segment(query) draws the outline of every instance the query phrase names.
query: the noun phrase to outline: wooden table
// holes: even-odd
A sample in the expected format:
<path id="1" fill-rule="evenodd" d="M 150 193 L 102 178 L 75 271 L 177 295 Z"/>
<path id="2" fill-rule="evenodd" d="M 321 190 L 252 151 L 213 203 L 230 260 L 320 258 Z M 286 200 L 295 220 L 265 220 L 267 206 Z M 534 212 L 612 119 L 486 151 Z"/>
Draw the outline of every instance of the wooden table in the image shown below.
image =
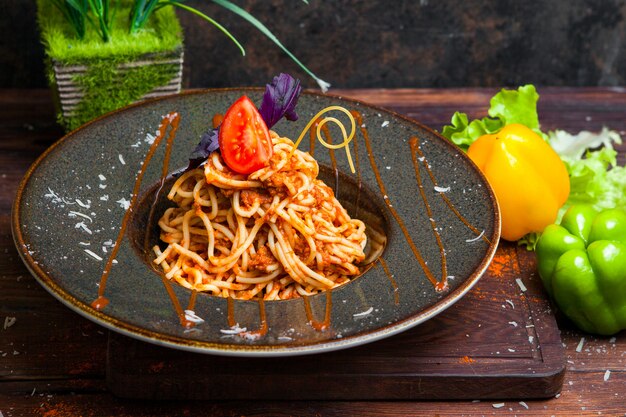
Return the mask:
<path id="1" fill-rule="evenodd" d="M 116 398 L 106 389 L 105 378 L 108 331 L 75 314 L 53 298 L 29 275 L 14 247 L 10 224 L 11 207 L 18 183 L 29 166 L 45 149 L 63 134 L 55 124 L 51 98 L 48 90 L 0 90 L 0 323 L 4 323 L 0 331 L 0 416 L 118 416 L 273 415 L 358 415 L 363 416 L 386 415 L 455 415 L 626 415 L 626 331 L 612 338 L 599 338 L 576 331 L 568 321 L 558 318 L 567 366 L 561 393 L 550 399 L 459 401 L 234 401 L 190 402 L 149 402 Z M 560 128 L 575 132 L 583 129 L 598 130 L 604 125 L 626 134 L 626 90 L 613 88 L 540 88 L 540 119 L 544 130 Z M 464 110 L 472 117 L 483 116 L 495 89 L 395 89 L 391 90 L 337 90 L 333 92 L 399 111 L 439 130 L 455 110 Z M 533 269 L 532 255 L 508 247 L 529 262 L 519 263 L 524 268 Z M 620 163 L 624 164 L 626 145 L 621 145 Z"/>

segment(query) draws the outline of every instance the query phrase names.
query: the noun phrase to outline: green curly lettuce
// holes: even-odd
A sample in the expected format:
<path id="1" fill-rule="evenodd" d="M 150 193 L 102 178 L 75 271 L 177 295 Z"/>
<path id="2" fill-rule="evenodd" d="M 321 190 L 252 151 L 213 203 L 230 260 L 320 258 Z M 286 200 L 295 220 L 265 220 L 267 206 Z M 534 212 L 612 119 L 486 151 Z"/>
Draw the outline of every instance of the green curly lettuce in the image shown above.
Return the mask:
<path id="1" fill-rule="evenodd" d="M 558 154 L 566 165 L 570 178 L 570 194 L 567 201 L 560 211 L 561 216 L 569 206 L 576 204 L 590 204 L 599 211 L 606 209 L 618 207 L 626 207 L 626 167 L 617 165 L 617 151 L 613 148 L 613 144 L 622 144 L 622 139 L 618 133 L 610 130 L 605 127 L 598 133 L 583 131 L 574 136 L 561 130 L 549 133 L 549 143 Z"/>
<path id="2" fill-rule="evenodd" d="M 517 123 L 525 125 L 545 139 L 546 135 L 541 131 L 538 119 L 537 106 L 539 95 L 532 84 L 519 87 L 516 91 L 503 89 L 490 100 L 490 107 L 488 111 L 488 117 L 469 121 L 467 114 L 460 112 L 453 113 L 451 124 L 443 127 L 441 134 L 466 152 L 472 143 L 482 135 L 495 133 L 508 124 Z"/>

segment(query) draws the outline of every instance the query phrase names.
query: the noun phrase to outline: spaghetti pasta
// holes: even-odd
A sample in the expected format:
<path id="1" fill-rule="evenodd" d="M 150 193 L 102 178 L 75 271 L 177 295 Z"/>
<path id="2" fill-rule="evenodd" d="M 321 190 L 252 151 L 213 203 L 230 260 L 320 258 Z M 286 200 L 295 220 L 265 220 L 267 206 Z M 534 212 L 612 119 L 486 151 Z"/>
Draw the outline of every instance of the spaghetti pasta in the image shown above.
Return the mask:
<path id="1" fill-rule="evenodd" d="M 176 180 L 167 197 L 177 205 L 167 209 L 159 221 L 161 240 L 168 245 L 163 249 L 156 245 L 154 263 L 161 266 L 167 277 L 190 289 L 238 299 L 261 298 L 265 300 L 287 299 L 313 294 L 342 285 L 360 273 L 358 265 L 365 259 L 364 251 L 366 244 L 365 224 L 360 220 L 351 218 L 335 197 L 332 189 L 318 179 L 319 166 L 312 156 L 295 148 L 293 141 L 270 131 L 274 152 L 267 166 L 247 175 L 234 172 L 225 165 L 220 154 L 214 151 L 203 166 L 186 172 Z"/>

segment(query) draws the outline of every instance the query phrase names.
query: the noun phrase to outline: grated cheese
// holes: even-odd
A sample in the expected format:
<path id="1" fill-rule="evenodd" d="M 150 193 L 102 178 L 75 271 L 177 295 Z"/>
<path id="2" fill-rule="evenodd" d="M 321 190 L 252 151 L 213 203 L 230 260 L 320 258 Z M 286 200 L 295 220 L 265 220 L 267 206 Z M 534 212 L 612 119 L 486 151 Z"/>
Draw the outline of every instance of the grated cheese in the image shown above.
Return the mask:
<path id="1" fill-rule="evenodd" d="M 522 292 L 526 292 L 527 290 L 526 286 L 524 284 L 520 278 L 516 278 L 516 282 Z"/>
<path id="2" fill-rule="evenodd" d="M 87 200 L 87 203 L 85 203 L 78 199 L 75 199 L 75 202 L 80 206 L 84 208 L 89 209 L 90 207 L 91 201 L 89 200 Z"/>
<path id="3" fill-rule="evenodd" d="M 120 206 L 122 208 L 127 211 L 130 207 L 130 201 L 129 201 L 124 198 L 119 199 L 121 200 L 116 201 Z"/>
<path id="4" fill-rule="evenodd" d="M 44 193 L 44 197 L 49 198 L 51 199 L 53 203 L 58 203 L 62 202 L 62 200 L 49 186 L 48 189 L 49 193 L 45 194 Z"/>
<path id="5" fill-rule="evenodd" d="M 80 222 L 75 225 L 75 228 L 80 228 L 89 234 L 93 234 L 92 232 L 87 226 L 84 222 Z"/>
<path id="6" fill-rule="evenodd" d="M 580 353 L 582 351 L 585 341 L 585 337 L 582 337 L 577 346 L 575 350 L 575 351 Z"/>
<path id="7" fill-rule="evenodd" d="M 247 331 L 247 328 L 240 328 L 238 323 L 228 329 L 220 329 L 220 332 L 227 335 L 234 335 Z"/>
<path id="8" fill-rule="evenodd" d="M 474 242 L 480 240 L 484 235 L 485 233 L 484 229 L 477 237 L 469 239 L 464 240 L 468 243 Z"/>
<path id="9" fill-rule="evenodd" d="M 17 320 L 16 317 L 10 317 L 8 316 L 5 318 L 3 330 L 4 329 L 5 330 L 15 324 Z"/>
<path id="10" fill-rule="evenodd" d="M 363 317 L 369 315 L 374 310 L 373 307 L 371 307 L 367 310 L 359 313 L 353 314 L 353 317 Z"/>
<path id="11" fill-rule="evenodd" d="M 239 336 L 247 340 L 252 341 L 258 340 L 261 336 L 259 333 L 249 332 L 244 332 L 239 335 Z"/>
<path id="12" fill-rule="evenodd" d="M 196 323 L 203 323 L 204 321 L 203 319 L 198 316 L 197 316 L 193 310 L 186 310 L 184 311 L 185 315 L 185 318 L 190 321 Z"/>
<path id="13" fill-rule="evenodd" d="M 69 217 L 74 218 L 78 216 L 79 216 L 88 220 L 92 223 L 93 223 L 93 219 L 89 216 L 79 212 L 74 211 L 70 211 L 68 214 Z"/>
<path id="14" fill-rule="evenodd" d="M 150 145 L 152 145 L 153 144 L 156 137 L 150 133 L 147 133 L 145 138 L 144 141 L 145 142 Z"/>
<path id="15" fill-rule="evenodd" d="M 104 259 L 92 251 L 88 249 L 84 249 L 85 254 L 86 253 L 95 259 L 99 261 L 101 261 Z"/>

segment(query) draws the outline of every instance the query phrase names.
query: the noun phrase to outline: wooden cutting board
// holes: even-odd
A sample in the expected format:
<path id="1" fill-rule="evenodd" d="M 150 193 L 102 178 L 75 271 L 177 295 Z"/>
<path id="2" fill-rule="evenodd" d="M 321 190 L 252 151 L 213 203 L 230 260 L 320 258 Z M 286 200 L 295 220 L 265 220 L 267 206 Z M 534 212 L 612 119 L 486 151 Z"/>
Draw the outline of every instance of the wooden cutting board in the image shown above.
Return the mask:
<path id="1" fill-rule="evenodd" d="M 440 315 L 404 333 L 376 342 L 347 350 L 307 356 L 280 358 L 250 358 L 214 356 L 180 351 L 145 343 L 111 332 L 109 338 L 106 375 L 108 388 L 118 397 L 147 399 L 284 399 L 293 400 L 316 399 L 322 400 L 387 399 L 405 400 L 422 399 L 523 399 L 555 396 L 561 389 L 565 370 L 565 356 L 558 328 L 535 268 L 534 254 L 508 243 L 501 243 L 489 270 L 466 296 Z"/>

